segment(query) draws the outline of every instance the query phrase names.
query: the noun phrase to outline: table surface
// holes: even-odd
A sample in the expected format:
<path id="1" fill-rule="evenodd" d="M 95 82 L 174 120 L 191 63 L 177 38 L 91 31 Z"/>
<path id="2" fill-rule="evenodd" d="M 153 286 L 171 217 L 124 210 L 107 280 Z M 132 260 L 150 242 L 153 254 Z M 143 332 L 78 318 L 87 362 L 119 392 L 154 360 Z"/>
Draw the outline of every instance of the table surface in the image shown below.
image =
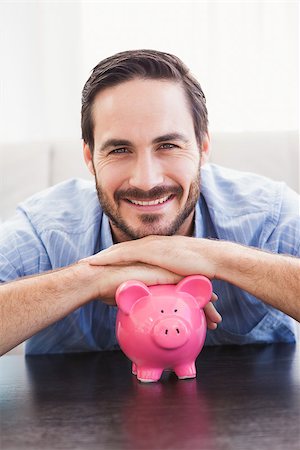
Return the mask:
<path id="1" fill-rule="evenodd" d="M 197 360 L 197 378 L 193 380 L 178 380 L 175 374 L 165 372 L 159 383 L 142 384 L 131 374 L 129 361 L 120 351 L 96 353 L 43 356 L 3 356 L 0 360 L 0 449 L 75 449 L 136 450 L 151 449 L 253 450 L 300 449 L 300 352 L 298 346 L 285 344 L 272 345 L 235 347 L 231 346 L 204 348 Z"/>

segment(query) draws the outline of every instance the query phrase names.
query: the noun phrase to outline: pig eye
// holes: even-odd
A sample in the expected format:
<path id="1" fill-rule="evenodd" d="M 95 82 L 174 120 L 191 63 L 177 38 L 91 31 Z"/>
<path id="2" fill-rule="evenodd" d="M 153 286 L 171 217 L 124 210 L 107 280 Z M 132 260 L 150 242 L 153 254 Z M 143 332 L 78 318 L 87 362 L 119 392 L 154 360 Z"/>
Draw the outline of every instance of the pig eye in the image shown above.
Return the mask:
<path id="1" fill-rule="evenodd" d="M 161 313 L 164 313 L 164 310 L 161 310 Z"/>
<path id="2" fill-rule="evenodd" d="M 175 314 L 178 310 L 176 309 L 174 310 Z"/>

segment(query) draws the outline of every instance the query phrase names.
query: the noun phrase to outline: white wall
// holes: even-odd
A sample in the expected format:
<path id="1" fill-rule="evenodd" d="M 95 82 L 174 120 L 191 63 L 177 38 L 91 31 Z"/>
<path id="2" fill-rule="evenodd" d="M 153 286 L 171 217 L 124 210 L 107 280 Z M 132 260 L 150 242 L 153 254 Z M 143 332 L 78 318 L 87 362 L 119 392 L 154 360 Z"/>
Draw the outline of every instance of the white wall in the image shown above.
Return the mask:
<path id="1" fill-rule="evenodd" d="M 207 98 L 211 129 L 225 131 L 298 129 L 298 19 L 296 2 L 266 2 L 262 1 L 238 2 L 218 2 L 214 1 L 194 2 L 141 2 L 113 2 L 112 7 L 102 3 L 87 3 L 83 6 L 82 25 L 84 54 L 83 67 L 92 67 L 99 60 L 118 51 L 141 47 L 154 48 L 174 53 L 183 59 L 199 79 Z"/>
<path id="2" fill-rule="evenodd" d="M 82 57 L 80 3 L 30 2 L 12 2 L 0 3 L 0 70 L 1 88 L 0 117 L 0 142 L 17 142 L 48 139 L 60 137 L 75 137 L 80 136 L 81 61 Z"/>
<path id="3" fill-rule="evenodd" d="M 198 77 L 206 94 L 208 104 L 211 129 L 221 131 L 289 130 L 298 129 L 298 1 L 247 1 L 231 2 L 211 1 L 193 2 L 155 1 L 149 2 L 141 0 L 137 2 L 119 1 L 102 2 L 72 1 L 64 2 L 48 1 L 0 2 L 0 96 L 0 143 L 75 138 L 80 137 L 80 103 L 81 89 L 91 70 L 102 58 L 121 50 L 146 47 L 172 52 L 181 57 Z"/>

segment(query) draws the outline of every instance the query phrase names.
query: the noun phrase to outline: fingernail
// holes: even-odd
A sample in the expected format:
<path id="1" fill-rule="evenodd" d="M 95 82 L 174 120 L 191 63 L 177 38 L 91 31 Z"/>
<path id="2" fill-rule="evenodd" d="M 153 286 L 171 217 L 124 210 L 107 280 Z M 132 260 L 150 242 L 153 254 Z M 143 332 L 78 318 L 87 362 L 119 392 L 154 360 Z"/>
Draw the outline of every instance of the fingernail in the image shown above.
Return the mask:
<path id="1" fill-rule="evenodd" d="M 85 262 L 89 262 L 87 261 L 89 258 L 88 256 L 87 258 L 83 258 L 79 260 L 78 259 L 78 263 Z"/>
<path id="2" fill-rule="evenodd" d="M 93 257 L 95 256 L 88 256 L 90 257 L 83 258 L 78 261 L 79 263 L 81 262 L 85 262 L 90 264 L 94 262 L 95 260 L 96 262 L 96 258 Z"/>

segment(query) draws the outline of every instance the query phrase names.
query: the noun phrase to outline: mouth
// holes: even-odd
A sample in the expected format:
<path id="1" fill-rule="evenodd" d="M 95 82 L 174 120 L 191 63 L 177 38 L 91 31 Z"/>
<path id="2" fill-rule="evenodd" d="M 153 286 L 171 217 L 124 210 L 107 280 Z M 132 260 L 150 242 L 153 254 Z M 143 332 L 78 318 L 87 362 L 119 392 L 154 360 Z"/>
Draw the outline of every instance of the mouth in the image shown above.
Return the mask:
<path id="1" fill-rule="evenodd" d="M 153 200 L 138 200 L 126 198 L 125 201 L 129 204 L 140 209 L 147 209 L 147 210 L 151 209 L 155 209 L 155 210 L 162 207 L 166 204 L 170 202 L 175 196 L 174 194 L 170 194 Z"/>

